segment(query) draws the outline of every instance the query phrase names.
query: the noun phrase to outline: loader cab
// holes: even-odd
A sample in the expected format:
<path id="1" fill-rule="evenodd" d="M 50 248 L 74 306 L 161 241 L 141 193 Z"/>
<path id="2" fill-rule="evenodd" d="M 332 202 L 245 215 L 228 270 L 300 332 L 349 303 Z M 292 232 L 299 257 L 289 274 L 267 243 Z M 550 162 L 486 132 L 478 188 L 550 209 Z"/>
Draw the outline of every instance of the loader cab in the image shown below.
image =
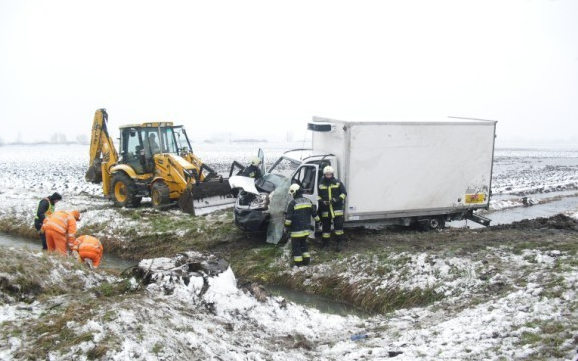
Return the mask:
<path id="1" fill-rule="evenodd" d="M 154 167 L 155 163 L 154 158 L 155 154 L 170 153 L 179 155 L 192 151 L 189 140 L 183 126 L 173 126 L 172 122 L 161 122 L 157 123 L 146 123 L 139 125 L 131 125 L 120 128 L 120 142 L 121 156 L 120 163 L 129 165 L 134 169 L 135 173 L 140 175 L 154 172 Z"/>
<path id="2" fill-rule="evenodd" d="M 131 127 L 120 128 L 120 158 L 119 163 L 129 165 L 137 174 L 141 174 L 145 173 L 144 150 L 143 142 L 142 142 L 139 127 Z"/>

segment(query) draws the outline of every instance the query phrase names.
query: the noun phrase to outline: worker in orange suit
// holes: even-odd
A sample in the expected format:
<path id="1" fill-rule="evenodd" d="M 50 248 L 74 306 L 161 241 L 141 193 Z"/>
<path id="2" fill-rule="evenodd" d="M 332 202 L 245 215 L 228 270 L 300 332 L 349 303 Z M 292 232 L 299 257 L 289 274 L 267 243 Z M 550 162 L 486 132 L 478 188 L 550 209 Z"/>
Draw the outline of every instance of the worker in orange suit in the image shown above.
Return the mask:
<path id="1" fill-rule="evenodd" d="M 47 247 L 49 252 L 57 251 L 59 253 L 63 255 L 67 255 L 69 250 L 71 250 L 74 244 L 76 237 L 77 225 L 77 221 L 80 221 L 80 213 L 77 209 L 72 211 L 58 211 L 54 213 L 48 218 L 46 218 L 42 227 L 46 235 Z"/>
<path id="2" fill-rule="evenodd" d="M 103 247 L 100 241 L 96 237 L 88 235 L 82 235 L 75 240 L 73 248 L 73 253 L 77 251 L 78 257 L 80 262 L 85 263 L 90 267 L 94 267 L 97 268 L 100 264 L 103 252 Z"/>

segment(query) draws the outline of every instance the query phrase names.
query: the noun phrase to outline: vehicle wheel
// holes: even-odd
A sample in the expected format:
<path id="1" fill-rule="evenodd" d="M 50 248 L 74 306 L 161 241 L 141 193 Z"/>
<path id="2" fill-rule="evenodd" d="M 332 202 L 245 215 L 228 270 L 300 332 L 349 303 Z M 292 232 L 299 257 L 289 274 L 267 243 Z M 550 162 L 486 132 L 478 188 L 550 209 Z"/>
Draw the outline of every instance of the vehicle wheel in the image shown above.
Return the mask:
<path id="1" fill-rule="evenodd" d="M 169 190 L 168 186 L 163 181 L 158 181 L 152 185 L 151 194 L 152 203 L 153 207 L 158 209 L 160 208 L 164 208 L 164 206 L 170 203 L 170 199 Z"/>
<path id="2" fill-rule="evenodd" d="M 439 218 L 434 218 L 426 219 L 420 222 L 423 230 L 426 231 L 436 230 L 445 228 L 445 219 L 441 217 L 437 217 Z"/>
<path id="3" fill-rule="evenodd" d="M 137 193 L 136 186 L 134 182 L 126 173 L 121 172 L 119 173 L 115 173 L 112 178 L 112 188 L 114 205 L 118 207 L 137 207 L 140 203 L 141 197 L 137 197 L 136 194 Z"/>

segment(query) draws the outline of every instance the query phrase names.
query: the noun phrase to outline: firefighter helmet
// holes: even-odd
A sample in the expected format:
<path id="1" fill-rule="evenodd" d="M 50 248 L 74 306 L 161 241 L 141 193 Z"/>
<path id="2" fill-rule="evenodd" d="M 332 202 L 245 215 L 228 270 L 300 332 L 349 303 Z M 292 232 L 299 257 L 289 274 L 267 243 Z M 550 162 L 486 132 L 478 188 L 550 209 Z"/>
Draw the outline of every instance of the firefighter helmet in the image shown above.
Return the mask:
<path id="1" fill-rule="evenodd" d="M 293 196 L 294 195 L 299 191 L 300 187 L 298 184 L 292 184 L 289 188 L 289 194 Z"/>
<path id="2" fill-rule="evenodd" d="M 334 170 L 333 167 L 329 166 L 326 166 L 323 171 L 324 174 L 334 174 Z"/>

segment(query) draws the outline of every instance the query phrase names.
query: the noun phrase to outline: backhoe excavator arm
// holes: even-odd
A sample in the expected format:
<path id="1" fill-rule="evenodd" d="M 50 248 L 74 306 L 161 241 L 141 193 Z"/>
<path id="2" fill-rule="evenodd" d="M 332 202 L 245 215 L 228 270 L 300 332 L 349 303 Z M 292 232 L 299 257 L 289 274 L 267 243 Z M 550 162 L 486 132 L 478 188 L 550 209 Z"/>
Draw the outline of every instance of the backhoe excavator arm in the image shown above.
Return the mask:
<path id="1" fill-rule="evenodd" d="M 105 195 L 108 195 L 110 191 L 110 167 L 118 162 L 118 154 L 116 150 L 112 139 L 109 135 L 107 128 L 108 115 L 105 109 L 98 109 L 95 113 L 91 134 L 89 166 L 85 176 L 86 180 L 93 183 L 98 183 L 103 182 L 103 190 Z"/>

